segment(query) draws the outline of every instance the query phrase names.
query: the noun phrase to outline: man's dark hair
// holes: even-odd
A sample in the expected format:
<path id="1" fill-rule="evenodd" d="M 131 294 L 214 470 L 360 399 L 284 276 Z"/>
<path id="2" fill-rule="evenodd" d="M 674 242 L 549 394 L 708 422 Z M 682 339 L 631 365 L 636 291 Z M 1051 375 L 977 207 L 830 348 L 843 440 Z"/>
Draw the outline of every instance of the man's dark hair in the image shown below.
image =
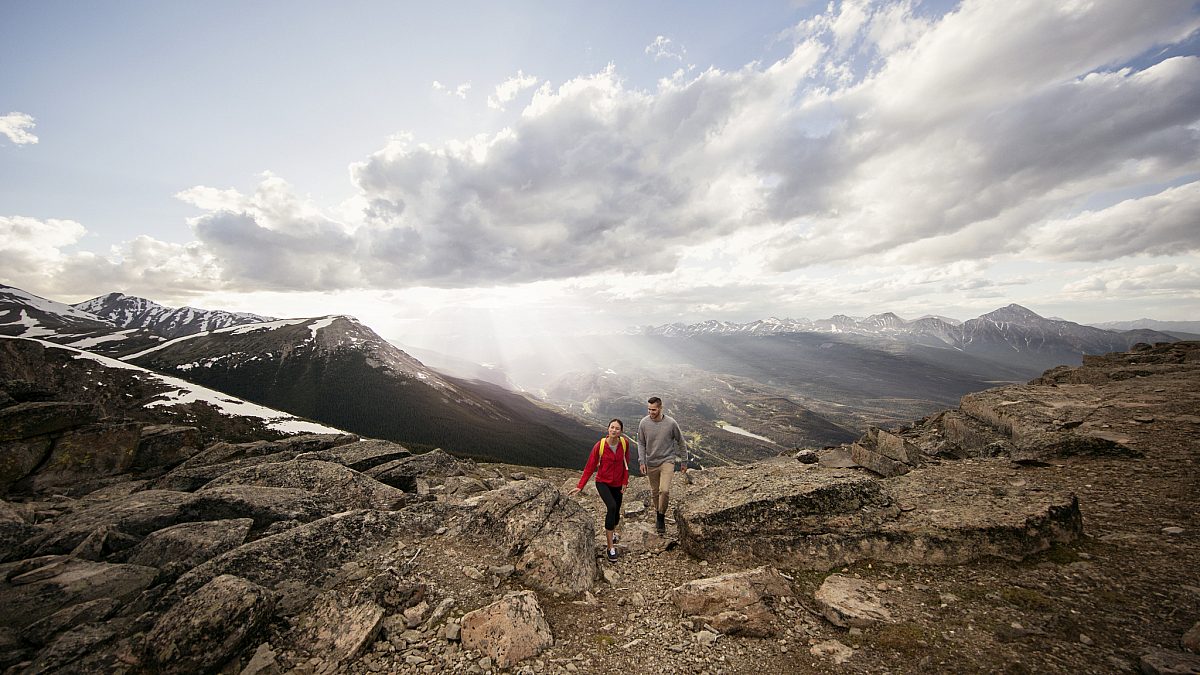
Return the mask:
<path id="1" fill-rule="evenodd" d="M 648 399 L 648 404 L 654 404 L 661 405 L 662 402 L 660 398 L 656 396 L 653 396 Z"/>

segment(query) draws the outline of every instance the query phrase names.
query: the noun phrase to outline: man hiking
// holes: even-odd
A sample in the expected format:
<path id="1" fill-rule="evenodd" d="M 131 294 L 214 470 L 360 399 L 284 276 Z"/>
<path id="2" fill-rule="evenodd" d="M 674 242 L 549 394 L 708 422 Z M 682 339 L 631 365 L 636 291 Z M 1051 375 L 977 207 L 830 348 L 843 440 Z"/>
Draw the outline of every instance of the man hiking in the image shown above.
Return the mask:
<path id="1" fill-rule="evenodd" d="M 679 426 L 673 418 L 662 414 L 662 401 L 658 396 L 648 398 L 648 415 L 641 419 L 638 428 L 638 451 L 640 471 L 649 478 L 652 503 L 656 511 L 656 530 L 659 535 L 665 534 L 665 520 L 669 499 L 670 488 L 676 463 L 680 463 L 682 474 L 687 472 L 687 448 Z"/>

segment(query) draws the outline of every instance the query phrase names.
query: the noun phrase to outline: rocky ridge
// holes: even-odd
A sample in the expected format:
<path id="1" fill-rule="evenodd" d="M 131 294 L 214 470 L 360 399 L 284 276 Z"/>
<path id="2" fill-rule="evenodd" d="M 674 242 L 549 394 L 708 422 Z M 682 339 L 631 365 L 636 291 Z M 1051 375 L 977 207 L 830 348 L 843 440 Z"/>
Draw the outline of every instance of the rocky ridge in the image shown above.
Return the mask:
<path id="1" fill-rule="evenodd" d="M 334 435 L 308 435 L 268 442 L 210 444 L 195 453 L 165 451 L 152 479 L 133 473 L 69 497 L 40 485 L 17 486 L 0 505 L 0 523 L 8 538 L 0 568 L 0 603 L 10 610 L 0 622 L 0 664 L 15 673 L 114 672 L 368 673 L 373 672 L 878 672 L 1186 671 L 1194 668 L 1200 587 L 1192 561 L 1200 557 L 1196 507 L 1200 382 L 1200 343 L 1176 343 L 1089 359 L 1082 367 L 1057 369 L 1030 383 L 966 396 L 959 408 L 898 429 L 876 430 L 857 441 L 859 459 L 888 458 L 869 470 L 851 462 L 853 447 L 834 448 L 737 467 L 688 473 L 673 491 L 674 521 L 663 538 L 653 532 L 645 478 L 630 481 L 617 563 L 599 563 L 601 503 L 591 487 L 575 499 L 564 496 L 579 474 L 571 470 L 473 463 L 437 451 L 414 456 L 398 444 Z"/>

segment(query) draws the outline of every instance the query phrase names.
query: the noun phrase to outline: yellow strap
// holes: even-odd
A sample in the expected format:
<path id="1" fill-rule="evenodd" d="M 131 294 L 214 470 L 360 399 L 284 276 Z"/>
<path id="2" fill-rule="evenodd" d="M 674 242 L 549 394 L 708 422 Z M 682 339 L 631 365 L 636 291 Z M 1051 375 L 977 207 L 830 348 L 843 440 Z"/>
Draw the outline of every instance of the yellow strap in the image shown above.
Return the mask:
<path id="1" fill-rule="evenodd" d="M 622 458 L 626 471 L 629 471 L 627 448 L 627 441 L 625 436 L 619 437 L 622 453 Z M 599 462 L 602 460 L 603 454 L 607 446 L 607 437 L 601 439 L 600 444 L 600 448 L 597 466 L 597 472 L 599 469 Z"/>

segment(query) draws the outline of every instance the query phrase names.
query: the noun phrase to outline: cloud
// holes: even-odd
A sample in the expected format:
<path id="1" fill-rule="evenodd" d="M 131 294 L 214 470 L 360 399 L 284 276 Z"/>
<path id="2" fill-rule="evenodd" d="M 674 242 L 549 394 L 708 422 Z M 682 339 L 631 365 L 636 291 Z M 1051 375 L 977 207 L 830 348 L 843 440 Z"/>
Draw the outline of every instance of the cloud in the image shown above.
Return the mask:
<path id="1" fill-rule="evenodd" d="M 506 129 L 435 145 L 401 134 L 351 168 L 357 208 L 326 212 L 269 173 L 252 194 L 198 185 L 177 196 L 205 212 L 193 220 L 196 251 L 161 250 L 165 260 L 190 260 L 176 285 L 212 278 L 222 288 L 252 290 L 513 286 L 548 280 L 628 284 L 631 289 L 668 281 L 686 307 L 748 307 L 766 297 L 800 303 L 817 295 L 849 303 L 995 293 L 1006 281 L 984 270 L 1005 260 L 1094 261 L 1195 249 L 1196 186 L 1186 181 L 1200 172 L 1200 57 L 1147 58 L 1200 28 L 1192 1 L 1060 3 L 967 1 L 944 16 L 930 16 L 919 2 L 843 2 L 795 26 L 788 55 L 730 70 L 680 71 L 647 89 L 631 86 L 614 65 L 555 84 L 518 72 L 488 97 L 501 107 L 532 88 L 529 101 Z M 150 273 L 154 247 L 145 246 L 120 259 L 139 260 L 138 279 Z M 647 54 L 684 54 L 663 36 Z M 434 89 L 465 98 L 469 83 L 453 90 L 435 81 Z M 870 280 L 883 269 L 895 274 L 886 284 Z M 940 270 L 943 278 L 921 276 L 928 269 Z"/>
<path id="2" fill-rule="evenodd" d="M 1159 264 L 1132 266 L 1114 266 L 1090 273 L 1063 286 L 1064 294 L 1074 299 L 1102 299 L 1168 297 L 1175 300 L 1187 299 L 1194 301 L 1200 298 L 1200 268 L 1193 264 L 1179 264 L 1166 263 Z"/>
<path id="3" fill-rule="evenodd" d="M 266 173 L 253 195 L 243 195 L 234 190 L 221 190 L 200 186 L 178 193 L 177 198 L 210 212 L 189 221 L 199 242 L 210 255 L 220 261 L 221 279 L 230 287 L 263 290 L 303 289 L 308 290 L 332 290 L 362 285 L 351 228 L 330 218 L 309 201 L 296 195 L 282 178 Z"/>
<path id="4" fill-rule="evenodd" d="M 76 244 L 87 231 L 81 224 L 68 220 L 49 220 L 43 221 L 32 218 L 19 216 L 10 217 L 0 216 L 0 269 L 4 279 L 14 280 L 46 268 L 55 266 L 62 258 L 61 248 Z"/>
<path id="5" fill-rule="evenodd" d="M 1171 256 L 1200 250 L 1200 181 L 1171 188 L 1150 196 L 1123 201 L 1106 209 L 1084 212 L 1071 218 L 1047 221 L 1033 231 L 1028 250 L 1043 258 L 1073 261 L 1102 261 L 1137 255 Z"/>
<path id="6" fill-rule="evenodd" d="M 42 220 L 19 216 L 0 218 L 0 282 L 27 289 L 36 289 L 39 293 L 89 297 L 98 293 L 98 289 L 116 290 L 156 297 L 168 296 L 179 297 L 205 292 L 220 286 L 219 270 L 211 254 L 199 243 L 182 245 L 162 242 L 144 235 L 113 249 L 106 255 L 68 250 L 83 239 L 87 230 L 78 222 L 62 220 Z"/>
<path id="7" fill-rule="evenodd" d="M 686 54 L 686 50 L 682 46 L 676 45 L 667 37 L 659 35 L 650 44 L 645 47 L 644 51 L 647 55 L 651 55 L 655 61 L 666 59 L 682 62 L 685 58 Z"/>
<path id="8" fill-rule="evenodd" d="M 31 132 L 36 124 L 34 118 L 28 114 L 19 112 L 11 112 L 0 117 L 0 135 L 6 136 L 14 145 L 38 144 L 39 138 Z"/>
<path id="9" fill-rule="evenodd" d="M 1147 182 L 1166 181 L 1199 169 L 1200 139 L 1195 123 L 1200 116 L 1200 62 L 1195 58 L 1172 58 L 1138 72 L 1108 68 L 1152 46 L 1184 37 L 1198 26 L 1185 4 L 1159 5 L 1148 15 L 1120 2 L 1065 6 L 1051 3 L 964 3 L 963 7 L 922 32 L 910 46 L 879 56 L 881 65 L 855 85 L 809 94 L 809 105 L 828 104 L 841 123 L 823 138 L 789 138 L 780 143 L 768 166 L 780 174 L 780 188 L 770 198 L 773 218 L 797 223 L 794 235 L 781 239 L 777 268 L 790 269 L 816 257 L 845 259 L 888 252 L 898 247 L 1002 222 L 1010 238 L 1100 191 Z M 943 250 L 945 255 L 977 256 L 979 237 L 960 237 L 963 251 Z M 983 25 L 1019 25 L 1021 30 L 987 31 Z"/>
<path id="10" fill-rule="evenodd" d="M 513 100 L 521 92 L 537 85 L 538 77 L 531 75 L 526 75 L 519 69 L 517 74 L 496 86 L 494 95 L 488 97 L 488 106 L 493 109 L 504 110 L 506 105 Z"/>
<path id="11" fill-rule="evenodd" d="M 434 90 L 455 96 L 461 99 L 465 99 L 472 86 L 470 82 L 462 83 L 452 88 L 449 87 L 436 80 L 431 84 Z"/>

